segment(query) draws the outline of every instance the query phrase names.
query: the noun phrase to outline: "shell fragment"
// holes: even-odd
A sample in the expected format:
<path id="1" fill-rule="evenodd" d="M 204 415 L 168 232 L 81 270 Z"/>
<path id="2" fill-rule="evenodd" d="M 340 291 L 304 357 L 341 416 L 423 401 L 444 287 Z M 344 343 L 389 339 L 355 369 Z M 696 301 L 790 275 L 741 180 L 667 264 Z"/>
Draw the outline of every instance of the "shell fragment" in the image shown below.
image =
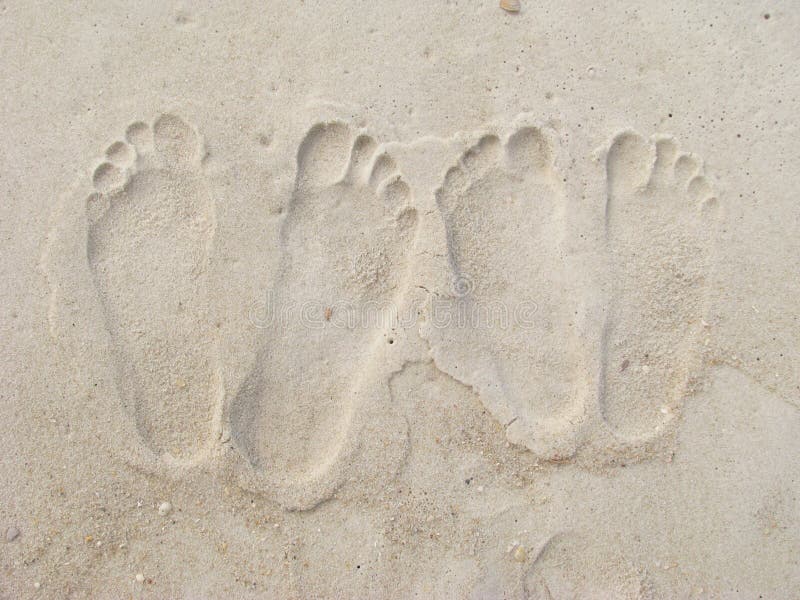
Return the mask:
<path id="1" fill-rule="evenodd" d="M 520 0 L 500 0 L 500 7 L 504 10 L 508 12 L 519 12 L 521 7 Z"/>

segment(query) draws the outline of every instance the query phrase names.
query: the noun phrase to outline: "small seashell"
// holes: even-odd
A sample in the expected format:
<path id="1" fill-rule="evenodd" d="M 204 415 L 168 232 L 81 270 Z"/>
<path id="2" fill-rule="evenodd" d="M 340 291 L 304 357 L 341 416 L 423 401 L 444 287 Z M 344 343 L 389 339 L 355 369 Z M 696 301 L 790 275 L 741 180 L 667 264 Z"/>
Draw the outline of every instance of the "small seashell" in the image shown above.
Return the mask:
<path id="1" fill-rule="evenodd" d="M 6 531 L 6 542 L 12 542 L 18 538 L 20 534 L 20 530 L 14 526 L 10 526 Z"/>
<path id="2" fill-rule="evenodd" d="M 500 7 L 504 10 L 508 12 L 519 12 L 521 7 L 520 0 L 500 0 Z"/>
<path id="3" fill-rule="evenodd" d="M 520 545 L 514 550 L 513 557 L 516 562 L 522 563 L 527 560 L 527 552 L 524 546 Z"/>

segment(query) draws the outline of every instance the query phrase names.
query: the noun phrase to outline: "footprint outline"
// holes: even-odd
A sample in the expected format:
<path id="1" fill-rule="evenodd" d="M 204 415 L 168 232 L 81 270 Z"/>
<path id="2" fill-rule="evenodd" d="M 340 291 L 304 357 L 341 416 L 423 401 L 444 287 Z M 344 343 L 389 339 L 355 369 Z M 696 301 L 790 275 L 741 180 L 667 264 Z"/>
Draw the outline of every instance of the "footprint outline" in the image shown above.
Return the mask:
<path id="1" fill-rule="evenodd" d="M 218 362 L 213 358 L 218 346 L 212 330 L 208 350 L 210 388 L 208 394 L 200 394 L 207 410 L 206 427 L 200 427 L 196 442 L 188 445 L 185 452 L 167 450 L 143 429 L 141 403 L 147 394 L 141 390 L 131 392 L 129 388 L 143 385 L 122 364 L 136 363 L 129 350 L 122 351 L 120 335 L 126 327 L 110 324 L 109 301 L 118 301 L 121 294 L 102 289 L 97 267 L 102 245 L 110 240 L 122 245 L 116 249 L 133 254 L 147 246 L 145 234 L 137 237 L 135 228 L 168 227 L 162 219 L 166 213 L 146 214 L 117 240 L 111 231 L 100 234 L 100 229 L 114 230 L 114 221 L 125 208 L 142 201 L 142 195 L 147 193 L 147 178 L 174 178 L 176 193 L 181 194 L 181 179 L 191 180 L 202 193 L 205 224 L 199 228 L 207 234 L 199 240 L 201 248 L 197 253 L 207 262 L 212 251 L 216 226 L 214 201 L 203 174 L 204 148 L 200 134 L 177 114 L 164 111 L 151 122 L 135 121 L 127 126 L 124 136 L 110 143 L 101 159 L 90 172 L 87 186 L 82 176 L 62 198 L 61 204 L 54 209 L 52 226 L 42 255 L 41 266 L 51 290 L 48 316 L 51 333 L 70 360 L 75 361 L 75 381 L 79 388 L 89 387 L 87 398 L 95 402 L 95 413 L 103 416 L 104 442 L 127 462 L 147 472 L 180 478 L 190 470 L 209 462 L 215 452 L 220 429 L 224 391 Z M 91 366 L 81 362 L 80 357 L 97 355 L 109 358 Z M 177 376 L 176 380 L 191 390 L 193 378 Z M 139 334 L 147 337 L 147 319 L 143 317 Z M 193 268 L 187 277 L 193 279 L 206 275 Z M 181 355 L 181 348 L 170 349 L 166 341 L 166 354 Z M 126 247 L 124 236 L 133 233 Z M 190 422 L 190 431 L 199 424 Z M 191 205 L 193 200 L 184 198 L 186 204 Z M 186 431 L 184 419 L 179 425 Z"/>
<path id="2" fill-rule="evenodd" d="M 469 194 L 469 186 L 481 181 L 487 169 L 496 169 L 512 190 L 519 196 L 545 195 L 544 201 L 540 196 L 530 201 L 550 202 L 550 213 L 535 227 L 511 233 L 520 235 L 524 244 L 526 235 L 550 237 L 551 245 L 544 250 L 552 255 L 546 260 L 552 265 L 562 261 L 561 269 L 567 269 L 567 263 L 580 271 L 581 265 L 566 256 L 564 215 L 567 208 L 562 181 L 556 169 L 558 135 L 547 127 L 522 119 L 502 141 L 497 133 L 484 134 L 462 153 L 456 165 L 446 171 L 441 187 L 436 191 L 437 205 L 445 223 L 449 267 L 457 285 L 461 281 L 453 226 L 448 223 L 447 209 L 442 207 L 442 196 L 449 186 L 459 191 L 455 196 Z M 540 459 L 560 461 L 571 458 L 580 446 L 591 417 L 591 400 L 595 393 L 595 383 L 588 369 L 590 362 L 580 351 L 572 358 L 575 382 L 573 391 L 567 394 L 567 405 L 553 414 L 537 414 L 526 402 L 525 393 L 518 390 L 516 400 L 509 398 L 513 394 L 502 384 L 503 376 L 496 366 L 486 367 L 488 363 L 496 363 L 491 351 L 483 356 L 471 357 L 462 354 L 452 360 L 446 354 L 456 346 L 466 347 L 464 340 L 446 341 L 436 332 L 436 328 L 427 320 L 420 329 L 423 337 L 428 340 L 434 360 L 440 369 L 476 390 L 493 416 L 504 428 L 510 442 L 524 446 Z M 570 323 L 572 339 L 576 344 L 583 334 L 580 316 Z M 473 293 L 471 287 L 481 285 L 481 281 L 467 281 L 468 293 Z M 489 200 L 501 199 L 497 194 L 488 193 Z M 582 304 L 576 296 L 575 309 L 582 309 Z M 455 296 L 464 296 L 464 290 L 455 290 Z M 574 283 L 566 282 L 567 287 L 574 287 Z M 498 284 L 492 283 L 488 286 L 495 289 Z M 466 221 L 475 221 L 470 214 Z M 535 389 L 528 398 L 540 391 Z M 477 170 L 478 174 L 466 175 Z M 465 368 L 473 372 L 464 373 Z"/>
<path id="3" fill-rule="evenodd" d="M 713 268 L 714 241 L 721 216 L 718 195 L 705 173 L 703 162 L 697 155 L 683 150 L 672 135 L 656 134 L 647 138 L 629 128 L 614 135 L 608 144 L 604 160 L 606 174 L 604 232 L 612 284 L 609 311 L 603 324 L 601 338 L 601 381 L 599 408 L 603 421 L 614 438 L 630 448 L 644 447 L 668 433 L 679 415 L 683 399 L 691 393 L 702 367 L 702 354 L 697 346 L 709 307 L 707 280 Z M 656 354 L 651 350 L 639 356 L 616 357 L 614 336 L 620 312 L 618 294 L 630 295 L 629 301 L 636 303 L 633 284 L 643 290 L 644 313 L 651 312 L 651 318 L 635 319 L 642 339 L 646 329 L 664 328 L 665 314 L 688 312 L 681 320 L 691 324 L 691 331 L 675 341 L 668 330 L 660 332 L 660 343 L 682 351 L 672 362 L 678 366 L 660 368 L 653 372 L 653 364 L 669 359 L 669 354 Z M 639 424 L 615 424 L 611 411 L 610 389 L 616 385 L 616 394 L 629 393 L 634 388 L 632 404 L 647 402 L 646 393 L 637 393 L 654 385 L 640 382 L 624 385 L 618 380 L 633 373 L 643 373 L 646 379 L 663 374 L 670 369 L 678 371 L 665 394 L 652 393 L 649 402 L 664 416 L 646 419 L 638 415 Z M 699 282 L 702 288 L 694 294 L 689 284 Z M 625 236 L 637 236 L 646 238 L 643 244 Z"/>
<path id="4" fill-rule="evenodd" d="M 366 295 L 388 298 L 391 306 L 397 308 L 406 296 L 412 271 L 411 257 L 418 229 L 412 191 L 390 153 L 362 128 L 356 129 L 346 121 L 317 122 L 306 133 L 298 146 L 295 183 L 280 225 L 281 269 L 274 282 L 276 303 L 321 285 L 334 298 L 341 290 L 336 273 L 351 271 L 350 285 L 354 290 L 364 288 Z M 254 437 L 266 438 L 263 433 L 245 431 L 252 426 L 253 415 L 266 412 L 257 405 L 262 402 L 270 385 L 268 372 L 282 359 L 271 353 L 270 340 L 265 336 L 248 377 L 233 396 L 224 418 L 232 444 L 228 464 L 243 487 L 265 494 L 289 510 L 308 510 L 331 497 L 349 474 L 357 471 L 353 465 L 365 459 L 359 431 L 367 425 L 360 417 L 358 407 L 368 403 L 381 406 L 389 400 L 388 384 L 378 372 L 377 348 L 384 343 L 385 328 L 363 334 L 363 347 L 356 355 L 362 363 L 358 375 L 344 378 L 345 386 L 337 422 L 342 426 L 317 461 L 305 460 L 310 468 L 275 467 L 284 457 L 274 453 L 272 464 L 266 460 L 269 448 L 261 458 L 251 456 Z M 370 264 L 380 253 L 354 253 L 357 260 L 329 263 L 315 258 L 320 251 L 313 240 L 303 247 L 302 270 L 294 269 L 293 239 L 296 235 L 306 241 L 313 237 L 297 232 L 310 225 L 315 206 L 332 218 L 345 211 L 356 201 L 362 201 L 359 207 L 365 214 L 370 201 L 381 220 L 374 215 L 365 218 L 372 226 L 377 218 L 377 235 L 394 226 L 397 232 L 394 242 L 400 245 L 399 264 L 389 264 L 399 272 L 388 289 L 381 288 L 380 277 L 388 277 L 379 269 L 373 271 Z M 294 398 L 266 401 L 278 406 L 288 405 Z M 333 344 L 337 341 L 321 332 L 320 337 Z M 294 330 L 295 339 L 302 339 L 303 332 Z M 307 338 L 305 344 L 313 355 L 313 347 Z M 327 382 L 327 378 L 316 375 L 315 381 Z M 329 312 L 325 320 L 336 320 Z M 335 260 L 335 244 L 330 244 Z M 354 227 L 347 235 L 359 230 Z"/>

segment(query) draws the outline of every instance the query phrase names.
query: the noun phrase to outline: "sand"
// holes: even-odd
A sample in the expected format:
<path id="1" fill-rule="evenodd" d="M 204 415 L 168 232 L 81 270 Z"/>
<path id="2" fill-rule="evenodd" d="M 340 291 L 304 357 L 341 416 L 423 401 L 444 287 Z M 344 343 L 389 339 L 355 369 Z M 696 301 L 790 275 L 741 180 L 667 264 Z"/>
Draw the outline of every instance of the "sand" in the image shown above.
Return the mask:
<path id="1" fill-rule="evenodd" d="M 523 0 L 519 14 L 503 11 L 496 0 L 360 3 L 306 1 L 259 3 L 3 3 L 0 7 L 0 66 L 7 99 L 0 108 L 3 266 L 0 420 L 0 598 L 631 598 L 792 598 L 800 594 L 798 479 L 800 475 L 800 347 L 797 134 L 799 12 L 791 4 L 613 3 L 607 6 Z"/>

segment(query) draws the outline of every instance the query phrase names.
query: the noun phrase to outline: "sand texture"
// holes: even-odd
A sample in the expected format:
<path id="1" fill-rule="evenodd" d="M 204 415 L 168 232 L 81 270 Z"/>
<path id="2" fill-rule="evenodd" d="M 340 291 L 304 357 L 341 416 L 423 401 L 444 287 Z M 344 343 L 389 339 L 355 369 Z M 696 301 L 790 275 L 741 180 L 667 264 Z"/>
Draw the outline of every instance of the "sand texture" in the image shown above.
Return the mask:
<path id="1" fill-rule="evenodd" d="M 354 3 L 303 0 L 259 3 L 0 3 L 0 67 L 5 85 L 0 150 L 3 364 L 0 382 L 0 598 L 542 599 L 800 598 L 800 335 L 798 102 L 800 98 L 800 6 L 697 2 L 587 3 L 480 0 Z"/>

